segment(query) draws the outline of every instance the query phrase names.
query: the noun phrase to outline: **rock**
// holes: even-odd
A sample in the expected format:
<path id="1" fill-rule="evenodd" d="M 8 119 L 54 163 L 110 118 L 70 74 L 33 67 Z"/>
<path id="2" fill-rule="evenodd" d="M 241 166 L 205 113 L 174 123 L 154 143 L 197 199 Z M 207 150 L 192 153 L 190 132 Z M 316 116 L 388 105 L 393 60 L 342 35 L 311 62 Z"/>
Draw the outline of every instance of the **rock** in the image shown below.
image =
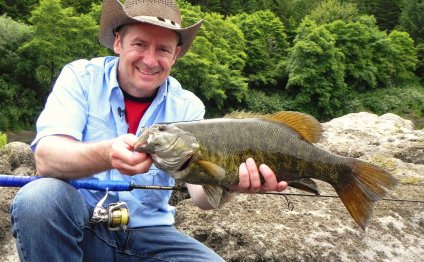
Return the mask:
<path id="1" fill-rule="evenodd" d="M 8 160 L 0 155 L 0 174 L 11 174 L 12 172 L 12 168 Z"/>
<path id="2" fill-rule="evenodd" d="M 35 163 L 33 154 L 28 144 L 20 142 L 11 142 L 0 149 L 0 174 L 17 175 L 35 175 Z M 9 212 L 9 208 L 14 197 L 18 189 L 14 188 L 10 188 L 0 187 L 1 196 L 0 207 L 0 247 L 1 261 L 10 262 L 19 261 L 16 251 L 15 242 L 12 236 Z"/>
<path id="3" fill-rule="evenodd" d="M 177 206 L 176 227 L 216 250 L 227 261 L 418 261 L 422 261 L 424 254 L 424 130 L 416 130 L 411 122 L 393 114 L 377 115 L 363 112 L 343 116 L 323 124 L 324 130 L 323 137 L 317 145 L 338 154 L 358 158 L 379 165 L 393 173 L 401 182 L 396 190 L 389 193 L 386 199 L 408 199 L 422 202 L 409 202 L 384 200 L 377 203 L 372 217 L 365 232 L 354 222 L 341 202 L 337 197 L 309 197 L 270 195 L 238 194 L 220 209 L 208 211 L 201 210 L 195 207 L 184 192 L 176 192 L 172 200 Z M 0 171 L 9 174 L 33 174 L 35 169 L 29 147 L 10 143 L 6 149 L 0 150 Z M 17 189 L 0 188 L 2 197 L 0 204 L 0 250 L 2 261 L 14 262 L 18 260 L 11 235 L 8 209 Z M 336 194 L 333 188 L 324 182 L 317 181 L 322 195 L 332 196 Z M 301 193 L 299 191 L 289 188 L 286 193 Z M 294 206 L 293 211 L 288 208 L 288 203 Z"/>
<path id="4" fill-rule="evenodd" d="M 0 151 L 0 157 L 7 160 L 10 166 L 12 171 L 18 168 L 26 167 L 35 170 L 35 163 L 32 150 L 31 150 L 29 145 L 25 143 L 19 142 L 11 142 L 4 146 Z"/>

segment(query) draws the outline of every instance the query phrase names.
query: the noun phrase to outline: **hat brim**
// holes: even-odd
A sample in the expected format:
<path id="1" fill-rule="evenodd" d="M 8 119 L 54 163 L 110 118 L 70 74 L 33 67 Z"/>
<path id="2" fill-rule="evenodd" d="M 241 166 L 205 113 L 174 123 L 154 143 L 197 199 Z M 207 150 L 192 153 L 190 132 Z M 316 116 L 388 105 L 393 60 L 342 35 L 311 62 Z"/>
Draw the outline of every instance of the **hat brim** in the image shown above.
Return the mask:
<path id="1" fill-rule="evenodd" d="M 123 25 L 138 23 L 145 23 L 158 26 L 164 28 L 174 31 L 180 35 L 181 49 L 178 58 L 183 56 L 190 48 L 203 21 L 201 20 L 190 26 L 183 28 L 179 28 L 169 23 L 163 22 L 159 20 L 149 19 L 145 17 L 132 17 L 128 15 L 122 3 L 117 0 L 104 0 L 102 6 L 102 11 L 100 20 L 99 37 L 99 42 L 106 47 L 113 50 L 114 38 L 115 40 L 114 30 Z"/>

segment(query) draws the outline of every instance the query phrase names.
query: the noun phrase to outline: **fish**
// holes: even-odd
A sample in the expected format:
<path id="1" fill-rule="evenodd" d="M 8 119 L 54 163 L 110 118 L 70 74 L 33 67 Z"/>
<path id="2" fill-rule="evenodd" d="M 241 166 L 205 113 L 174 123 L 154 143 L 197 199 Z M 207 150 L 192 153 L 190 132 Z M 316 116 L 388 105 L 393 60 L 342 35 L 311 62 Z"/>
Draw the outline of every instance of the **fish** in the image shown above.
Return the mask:
<path id="1" fill-rule="evenodd" d="M 167 172 L 172 178 L 188 183 L 202 185 L 204 189 L 210 204 L 215 208 L 219 207 L 223 200 L 223 196 L 229 193 L 229 187 L 239 182 L 238 167 L 248 158 L 252 158 L 258 163 L 267 164 L 275 173 L 278 181 L 287 181 L 289 186 L 319 195 L 319 190 L 315 180 L 320 180 L 329 183 L 335 190 L 355 222 L 364 230 L 372 214 L 375 203 L 385 197 L 389 190 L 394 190 L 398 182 L 396 178 L 386 170 L 373 164 L 354 158 L 337 155 L 320 147 L 316 144 L 321 139 L 323 132 L 322 124 L 312 116 L 301 112 L 291 111 L 281 111 L 270 114 L 236 111 L 221 118 L 217 118 L 169 123 L 159 123 L 143 129 L 140 136 L 134 146 L 134 151 L 150 154 L 156 167 Z"/>

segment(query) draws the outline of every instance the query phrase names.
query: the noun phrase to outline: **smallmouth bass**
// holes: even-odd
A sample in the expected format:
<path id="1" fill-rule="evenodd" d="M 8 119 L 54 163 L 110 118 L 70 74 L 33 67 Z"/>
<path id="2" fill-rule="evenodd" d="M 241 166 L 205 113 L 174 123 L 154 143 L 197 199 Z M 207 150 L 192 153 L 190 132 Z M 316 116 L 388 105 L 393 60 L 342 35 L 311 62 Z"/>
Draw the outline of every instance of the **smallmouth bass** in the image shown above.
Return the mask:
<path id="1" fill-rule="evenodd" d="M 189 183 L 202 185 L 210 203 L 215 208 L 219 206 L 223 194 L 228 191 L 228 187 L 239 182 L 238 169 L 240 164 L 250 157 L 258 163 L 265 163 L 275 172 L 278 181 L 287 181 L 290 186 L 317 194 L 318 190 L 316 183 L 312 179 L 322 180 L 332 185 L 350 214 L 360 227 L 364 230 L 370 218 L 375 202 L 381 199 L 387 194 L 387 190 L 395 188 L 397 181 L 390 173 L 379 167 L 354 158 L 345 157 L 334 154 L 315 145 L 319 140 L 323 132 L 321 124 L 312 116 L 298 112 L 283 111 L 272 114 L 264 115 L 252 113 L 238 112 L 232 113 L 222 118 L 194 121 L 157 124 L 144 129 L 139 139 L 135 145 L 135 151 L 147 153 L 151 155 L 156 167 L 165 171 L 174 178 Z"/>

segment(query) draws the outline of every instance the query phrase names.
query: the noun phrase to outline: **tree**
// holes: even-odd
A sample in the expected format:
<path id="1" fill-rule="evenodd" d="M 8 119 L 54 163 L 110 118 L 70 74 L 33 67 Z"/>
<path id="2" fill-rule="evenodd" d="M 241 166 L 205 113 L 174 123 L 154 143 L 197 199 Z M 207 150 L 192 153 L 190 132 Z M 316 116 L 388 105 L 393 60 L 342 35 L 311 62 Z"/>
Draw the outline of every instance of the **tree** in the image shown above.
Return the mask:
<path id="1" fill-rule="evenodd" d="M 249 86 L 255 88 L 263 88 L 276 85 L 286 77 L 285 72 L 285 66 L 288 44 L 284 26 L 280 19 L 271 11 L 258 11 L 252 14 L 242 13 L 229 19 L 238 25 L 243 32 L 246 43 L 245 47 L 245 51 L 247 55 L 246 61 L 246 65 L 244 69 L 244 75 L 248 77 L 249 81 Z"/>
<path id="2" fill-rule="evenodd" d="M 290 93 L 294 94 L 296 103 L 301 111 L 305 111 L 322 119 L 327 119 L 331 117 L 342 115 L 344 113 L 348 90 L 347 86 L 344 82 L 344 74 L 345 68 L 342 62 L 343 54 L 335 45 L 335 37 L 323 26 L 317 26 L 316 23 L 309 19 L 305 19 L 300 26 L 293 46 L 290 50 L 288 61 L 288 65 L 289 79 L 286 87 Z"/>
<path id="3" fill-rule="evenodd" d="M 415 78 L 414 73 L 416 65 L 418 61 L 417 56 L 417 51 L 414 45 L 413 39 L 409 35 L 407 32 L 401 32 L 394 29 L 388 36 L 389 39 L 394 51 L 391 57 L 393 59 L 394 69 L 394 74 L 393 78 L 396 83 L 404 83 Z"/>
<path id="4" fill-rule="evenodd" d="M 222 15 L 215 13 L 206 14 L 202 13 L 199 6 L 195 7 L 185 2 L 180 2 L 180 7 L 185 24 L 192 24 L 202 18 L 205 18 L 205 22 L 198 33 L 192 47 L 188 53 L 177 61 L 172 73 L 181 83 L 183 87 L 192 91 L 198 95 L 207 106 L 207 116 L 221 116 L 226 111 L 231 111 L 238 108 L 244 100 L 247 94 L 247 86 L 246 79 L 242 76 L 242 71 L 245 65 L 244 39 L 241 31 L 236 25 L 229 21 L 224 19 Z"/>
<path id="5" fill-rule="evenodd" d="M 359 16 L 357 8 L 355 4 L 337 1 L 338 0 L 324 0 L 320 5 L 313 9 L 307 17 L 312 20 L 318 24 L 324 24 L 333 22 L 337 20 L 341 20 L 347 22 L 352 21 Z"/>
<path id="6" fill-rule="evenodd" d="M 391 31 L 397 26 L 401 12 L 403 6 L 405 2 L 405 0 L 377 0 L 372 1 L 366 0 L 349 0 L 354 3 L 358 6 L 360 13 L 374 16 L 376 18 L 377 24 L 382 31 L 386 30 Z M 417 1 L 415 0 L 406 0 L 407 1 Z"/>
<path id="7" fill-rule="evenodd" d="M 0 131 L 17 129 L 31 126 L 35 121 L 39 107 L 36 102 L 36 94 L 34 90 L 35 83 L 31 87 L 24 84 L 34 82 L 31 72 L 32 68 L 26 66 L 30 65 L 30 61 L 25 61 L 17 51 L 20 45 L 29 38 L 31 33 L 28 26 L 22 23 L 17 22 L 4 15 L 0 17 L 0 55 L 3 59 L 0 59 L 0 91 Z"/>
<path id="8" fill-rule="evenodd" d="M 379 27 L 382 31 L 386 30 L 389 31 L 393 30 L 397 26 L 401 12 L 401 5 L 403 4 L 403 0 L 374 0 L 371 5 L 372 9 L 371 14 L 375 16 L 377 23 Z"/>
<path id="9" fill-rule="evenodd" d="M 35 7 L 39 0 L 0 0 L 0 15 L 4 14 L 13 19 L 16 21 L 27 22 L 30 15 L 30 13 L 34 7 Z"/>
<path id="10" fill-rule="evenodd" d="M 413 39 L 414 39 L 417 46 L 418 56 L 418 60 L 416 70 L 416 74 L 424 81 L 424 0 L 404 0 L 404 7 L 402 8 L 402 12 L 400 16 L 398 29 L 408 32 Z"/>
<path id="11" fill-rule="evenodd" d="M 90 14 L 84 14 L 80 15 L 76 14 L 73 8 L 62 8 L 59 0 L 41 0 L 39 6 L 33 10 L 30 21 L 33 24 L 32 29 L 34 33 L 33 38 L 22 46 L 20 51 L 35 61 L 36 65 L 35 72 L 38 81 L 44 88 L 45 94 L 49 92 L 51 86 L 58 75 L 62 67 L 73 60 L 80 58 L 90 58 L 97 55 L 102 49 L 97 41 L 98 26 L 97 23 Z"/>
<path id="12" fill-rule="evenodd" d="M 334 36 L 336 40 L 336 46 L 343 54 L 343 63 L 345 66 L 345 83 L 354 90 L 361 91 L 372 89 L 377 87 L 377 78 L 378 68 L 373 62 L 373 58 L 375 54 L 374 43 L 384 36 L 379 31 L 375 23 L 375 19 L 373 17 L 365 16 L 363 18 L 353 22 L 345 22 L 341 20 L 337 20 L 325 26 Z"/>
<path id="13" fill-rule="evenodd" d="M 97 5 L 101 4 L 102 0 L 61 0 L 62 6 L 66 8 L 67 7 L 73 7 L 76 12 L 82 14 L 80 13 L 85 14 L 90 12 L 93 5 Z"/>
<path id="14" fill-rule="evenodd" d="M 424 42 L 424 0 L 404 0 L 404 7 L 400 16 L 398 29 L 408 32 L 413 39 L 418 43 Z"/>

